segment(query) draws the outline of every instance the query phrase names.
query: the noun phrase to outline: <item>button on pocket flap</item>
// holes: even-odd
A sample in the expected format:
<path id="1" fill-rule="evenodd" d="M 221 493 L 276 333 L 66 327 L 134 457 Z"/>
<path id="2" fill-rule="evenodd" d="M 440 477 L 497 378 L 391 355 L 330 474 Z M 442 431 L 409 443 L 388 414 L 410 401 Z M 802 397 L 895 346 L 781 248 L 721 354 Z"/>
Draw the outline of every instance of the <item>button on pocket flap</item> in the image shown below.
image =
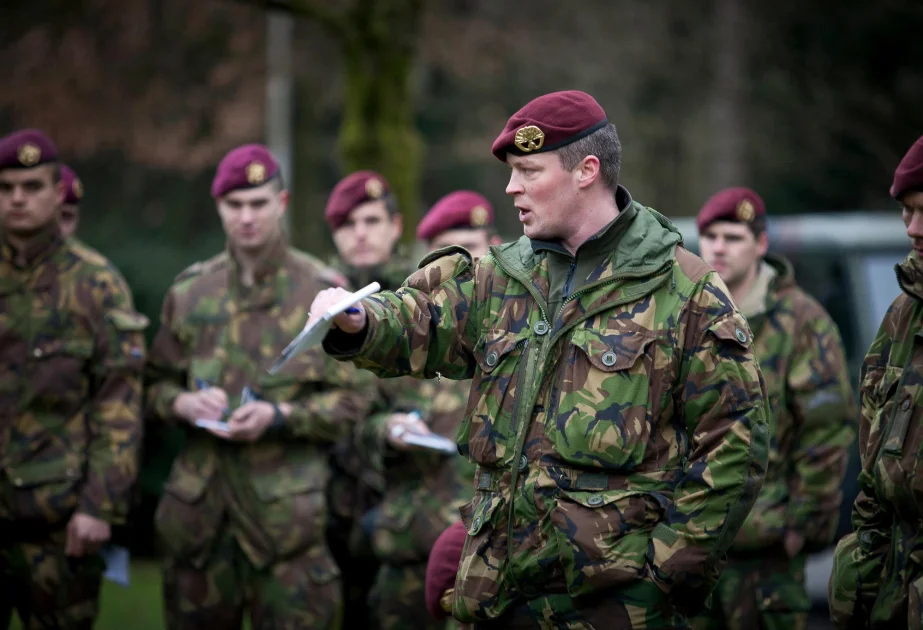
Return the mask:
<path id="1" fill-rule="evenodd" d="M 468 518 L 464 518 L 465 514 L 463 510 L 463 520 L 469 535 L 473 536 L 477 535 L 486 524 L 494 520 L 504 502 L 502 496 L 498 494 L 490 494 L 474 500 L 479 501 Z"/>
<path id="2" fill-rule="evenodd" d="M 633 331 L 622 331 L 610 334 L 581 329 L 574 332 L 571 338 L 572 343 L 584 353 L 594 368 L 607 372 L 614 372 L 629 369 L 645 351 L 648 345 L 654 341 L 654 337 Z"/>
<path id="3" fill-rule="evenodd" d="M 326 476 L 309 470 L 302 474 L 295 474 L 285 471 L 262 474 L 252 478 L 252 485 L 259 499 L 266 502 L 293 495 L 309 492 L 322 490 L 325 486 Z"/>
<path id="4" fill-rule="evenodd" d="M 708 329 L 708 331 L 722 341 L 728 342 L 736 346 L 744 349 L 749 348 L 752 343 L 752 337 L 750 329 L 743 317 L 740 313 L 735 313 L 731 316 L 723 319 L 711 325 Z"/>
<path id="5" fill-rule="evenodd" d="M 128 332 L 139 332 L 143 331 L 148 327 L 150 322 L 146 316 L 137 312 L 121 310 L 113 310 L 106 313 L 105 317 L 117 330 Z"/>
<path id="6" fill-rule="evenodd" d="M 614 504 L 619 506 L 620 511 L 627 511 L 629 507 L 634 508 L 652 503 L 659 503 L 648 493 L 641 491 L 611 490 L 596 491 L 592 490 L 583 491 L 567 490 L 561 490 L 562 494 L 570 500 L 587 508 L 599 508 Z"/>
<path id="7" fill-rule="evenodd" d="M 518 348 L 520 343 L 525 340 L 524 336 L 504 331 L 489 331 L 478 344 L 475 356 L 482 372 L 490 373 L 502 362 L 504 358 Z"/>

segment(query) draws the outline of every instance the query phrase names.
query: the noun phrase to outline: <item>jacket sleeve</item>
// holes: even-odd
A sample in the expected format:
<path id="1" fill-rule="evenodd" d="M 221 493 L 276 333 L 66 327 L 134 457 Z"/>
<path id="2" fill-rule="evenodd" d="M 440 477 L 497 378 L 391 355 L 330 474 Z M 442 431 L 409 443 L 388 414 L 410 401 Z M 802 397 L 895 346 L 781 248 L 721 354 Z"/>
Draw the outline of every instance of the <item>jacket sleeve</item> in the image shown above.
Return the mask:
<path id="1" fill-rule="evenodd" d="M 892 515 L 880 504 L 873 481 L 873 472 L 884 429 L 875 420 L 888 400 L 880 395 L 890 387 L 883 377 L 887 370 L 877 365 L 881 358 L 880 347 L 891 344 L 889 338 L 880 330 L 863 364 L 859 397 L 859 430 L 858 443 L 862 470 L 858 478 L 859 492 L 853 506 L 852 515 L 853 532 L 843 537 L 837 545 L 828 588 L 828 598 L 832 620 L 839 628 L 864 628 L 880 589 L 887 556 L 891 547 Z"/>
<path id="2" fill-rule="evenodd" d="M 821 549 L 831 544 L 835 536 L 842 494 L 842 485 L 849 459 L 849 448 L 854 438 L 856 409 L 850 384 L 842 342 L 833 320 L 818 307 L 807 311 L 795 341 L 795 349 L 787 376 L 788 398 L 795 423 L 794 445 L 786 480 L 789 492 L 789 502 L 786 519 L 786 528 L 800 533 L 805 537 L 805 551 Z"/>
<path id="3" fill-rule="evenodd" d="M 463 249 L 460 253 L 449 252 L 435 258 L 410 277 L 404 287 L 394 292 L 382 292 L 364 301 L 369 322 L 363 333 L 345 334 L 335 328 L 325 339 L 324 348 L 332 356 L 341 360 L 352 360 L 357 367 L 367 369 L 380 377 L 411 376 L 431 379 L 439 375 L 456 380 L 472 378 L 475 363 L 468 340 L 473 333 L 468 328 L 473 328 L 475 319 L 471 317 L 475 279 L 471 260 Z"/>
<path id="4" fill-rule="evenodd" d="M 94 280 L 94 294 L 101 296 L 101 315 L 96 333 L 93 378 L 92 404 L 88 417 L 89 442 L 86 481 L 81 495 L 78 511 L 114 524 L 122 524 L 126 521 L 130 506 L 130 494 L 138 473 L 139 455 L 142 432 L 141 410 L 142 404 L 142 380 L 145 357 L 145 341 L 143 333 L 148 324 L 148 319 L 135 311 L 131 292 L 121 275 L 112 268 L 106 268 Z"/>
<path id="5" fill-rule="evenodd" d="M 168 292 L 162 307 L 160 325 L 152 343 L 145 371 L 146 389 L 146 405 L 148 414 L 163 422 L 176 423 L 180 420 L 173 412 L 173 404 L 177 396 L 187 390 L 186 385 L 188 381 L 188 354 L 176 328 L 175 315 L 176 296 L 172 287 Z"/>
<path id="6" fill-rule="evenodd" d="M 651 561 L 655 582 L 663 589 L 673 593 L 680 606 L 700 606 L 716 582 L 722 559 L 756 499 L 764 480 L 768 459 L 767 401 L 764 381 L 752 345 L 752 334 L 746 321 L 736 310 L 713 271 L 700 282 L 686 307 L 683 358 L 674 396 L 680 426 L 684 424 L 688 438 L 687 451 L 681 476 L 673 491 L 672 502 L 665 517 L 652 531 Z"/>

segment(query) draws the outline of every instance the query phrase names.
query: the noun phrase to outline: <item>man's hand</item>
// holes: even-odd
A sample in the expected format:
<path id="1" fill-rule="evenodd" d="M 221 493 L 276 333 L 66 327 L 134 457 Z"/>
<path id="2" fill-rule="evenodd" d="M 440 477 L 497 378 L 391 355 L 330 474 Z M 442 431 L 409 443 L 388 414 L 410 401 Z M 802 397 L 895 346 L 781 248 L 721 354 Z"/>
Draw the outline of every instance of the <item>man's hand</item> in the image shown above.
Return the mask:
<path id="1" fill-rule="evenodd" d="M 311 316 L 306 324 L 305 329 L 317 320 L 331 307 L 352 295 L 352 293 L 341 288 L 331 288 L 319 292 L 315 298 L 310 308 Z M 367 312 L 360 301 L 352 307 L 358 311 L 353 313 L 342 313 L 334 318 L 333 324 L 340 329 L 347 333 L 359 333 L 365 328 L 367 320 Z"/>
<path id="2" fill-rule="evenodd" d="M 388 444 L 397 450 L 403 451 L 424 450 L 416 445 L 407 444 L 402 437 L 408 433 L 414 433 L 420 435 L 430 435 L 433 433 L 417 414 L 394 413 L 388 419 L 386 425 L 387 432 L 386 437 Z"/>
<path id="3" fill-rule="evenodd" d="M 97 553 L 101 546 L 109 540 L 111 535 L 110 523 L 85 514 L 75 513 L 68 523 L 66 530 L 66 556 L 80 557 Z"/>
<path id="4" fill-rule="evenodd" d="M 789 558 L 793 558 L 800 553 L 804 545 L 805 541 L 804 537 L 800 534 L 791 530 L 786 530 L 784 537 L 784 547 Z"/>
<path id="5" fill-rule="evenodd" d="M 199 419 L 218 421 L 228 408 L 228 396 L 221 388 L 212 387 L 195 392 L 185 392 L 177 396 L 173 404 L 173 410 L 176 415 L 192 423 Z"/>
<path id="6" fill-rule="evenodd" d="M 275 410 L 272 404 L 262 401 L 254 401 L 245 404 L 234 411 L 228 421 L 229 427 L 229 432 L 227 436 L 230 440 L 252 442 L 258 440 L 272 423 L 275 416 Z"/>

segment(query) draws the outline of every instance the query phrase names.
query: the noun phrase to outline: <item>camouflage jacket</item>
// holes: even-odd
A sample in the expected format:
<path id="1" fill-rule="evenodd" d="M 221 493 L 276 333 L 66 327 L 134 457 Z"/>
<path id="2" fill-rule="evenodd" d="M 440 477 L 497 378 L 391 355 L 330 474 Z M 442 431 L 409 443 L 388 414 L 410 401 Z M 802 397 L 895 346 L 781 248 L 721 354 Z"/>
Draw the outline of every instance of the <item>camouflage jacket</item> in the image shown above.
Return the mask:
<path id="1" fill-rule="evenodd" d="M 267 370 L 290 340 L 302 329 L 307 317 L 307 309 L 318 291 L 337 285 L 339 276 L 308 255 L 279 244 L 256 273 L 253 287 L 243 287 L 237 262 L 228 251 L 181 272 L 165 297 L 160 328 L 151 347 L 148 377 L 148 406 L 158 419 L 175 422 L 172 407 L 177 395 L 203 382 L 226 390 L 231 410 L 238 406 L 245 385 L 261 398 L 274 403 L 291 402 L 295 408 L 282 427 L 272 428 L 253 444 L 229 442 L 184 422 L 186 442 L 172 467 L 157 514 L 157 525 L 170 554 L 204 562 L 209 542 L 226 516 L 237 541 L 256 567 L 321 542 L 326 516 L 324 492 L 329 477 L 327 454 L 330 444 L 348 434 L 356 419 L 367 412 L 368 394 L 356 390 L 356 369 L 330 360 L 319 349 L 297 355 L 278 374 L 270 375 Z"/>
<path id="2" fill-rule="evenodd" d="M 760 496 L 735 540 L 732 551 L 749 552 L 774 547 L 781 552 L 785 530 L 793 530 L 805 536 L 805 552 L 823 548 L 833 543 L 842 497 L 841 487 L 848 461 L 848 450 L 854 437 L 854 415 L 856 411 L 841 338 L 834 322 L 819 304 L 795 284 L 792 267 L 784 258 L 769 255 L 765 259 L 752 293 L 738 304 L 754 334 L 754 349 L 760 363 L 770 401 L 769 432 L 771 438 L 767 475 Z"/>
<path id="3" fill-rule="evenodd" d="M 862 469 L 859 478 L 860 492 L 853 506 L 853 532 L 842 539 L 837 546 L 829 588 L 831 618 L 840 628 L 920 628 L 923 623 L 923 505 L 923 474 L 917 476 L 923 454 L 923 280 L 923 262 L 915 252 L 897 267 L 898 281 L 903 292 L 893 303 L 886 314 L 866 356 L 861 370 L 859 400 L 860 411 L 859 446 Z"/>
<path id="4" fill-rule="evenodd" d="M 424 563 L 437 538 L 449 525 L 458 520 L 458 509 L 473 497 L 472 483 L 475 467 L 466 458 L 427 451 L 398 452 L 389 447 L 386 440 L 387 414 L 376 414 L 365 425 L 361 436 L 366 452 L 378 452 L 383 455 L 386 492 L 372 519 L 371 544 L 380 561 L 391 564 Z M 414 380 L 416 390 L 428 409 L 423 418 L 429 428 L 436 434 L 453 439 L 462 421 L 471 381 L 456 381 L 445 379 L 434 379 L 421 382 Z"/>
<path id="5" fill-rule="evenodd" d="M 541 247 L 525 238 L 495 248 L 474 263 L 461 247 L 431 253 L 404 288 L 368 299 L 369 323 L 363 335 L 332 332 L 325 341 L 327 352 L 382 374 L 473 379 L 465 417 L 457 435 L 461 452 L 479 465 L 473 501 L 461 511 L 468 535 L 456 585 L 454 616 L 462 621 L 496 618 L 517 598 L 552 592 L 581 596 L 643 582 L 693 612 L 715 584 L 722 559 L 761 488 L 767 460 L 766 400 L 762 376 L 752 350 L 750 329 L 715 272 L 681 246 L 681 236 L 663 216 L 636 203 L 619 187 L 620 217 L 597 237 L 602 242 L 609 230 L 623 230 L 618 242 L 593 249 L 593 238 L 582 246 L 570 269 L 579 269 L 584 250 L 595 251 L 599 261 L 575 288 L 570 274 L 557 312 L 548 311 L 548 301 L 557 299 L 550 258 L 569 255 L 563 248 Z"/>
<path id="6" fill-rule="evenodd" d="M 74 510 L 117 524 L 124 523 L 130 507 L 130 492 L 137 475 L 141 428 L 141 398 L 147 319 L 135 311 L 130 290 L 118 270 L 99 253 L 75 241 L 65 242 L 56 225 L 36 238 L 18 262 L 11 244 L 0 240 L 0 466 L 0 520 L 36 525 L 65 521 Z"/>

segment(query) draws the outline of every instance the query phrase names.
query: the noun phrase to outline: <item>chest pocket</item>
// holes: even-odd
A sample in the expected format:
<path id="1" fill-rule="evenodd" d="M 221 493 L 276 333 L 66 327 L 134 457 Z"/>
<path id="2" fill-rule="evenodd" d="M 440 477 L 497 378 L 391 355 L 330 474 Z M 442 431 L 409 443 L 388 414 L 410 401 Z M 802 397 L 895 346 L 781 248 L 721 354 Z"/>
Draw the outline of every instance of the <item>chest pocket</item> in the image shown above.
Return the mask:
<path id="1" fill-rule="evenodd" d="M 514 441 L 512 418 L 525 365 L 522 360 L 530 342 L 522 335 L 494 330 L 485 334 L 477 344 L 474 353 L 478 368 L 473 379 L 464 420 L 458 430 L 457 438 L 462 454 L 468 455 L 483 467 L 495 467 L 512 456 Z"/>
<path id="2" fill-rule="evenodd" d="M 869 423 L 869 453 L 873 454 L 881 451 L 887 441 L 889 449 L 893 455 L 899 452 L 902 442 L 892 430 L 888 440 L 885 435 L 890 418 L 894 412 L 895 398 L 903 370 L 893 366 L 878 366 L 867 370 L 861 385 L 861 412 L 863 416 Z"/>
<path id="3" fill-rule="evenodd" d="M 38 341 L 32 351 L 32 365 L 30 383 L 36 406 L 66 417 L 75 414 L 87 399 L 90 389 L 90 374 L 89 365 L 94 349 L 93 341 L 88 338 L 55 338 Z"/>
<path id="4" fill-rule="evenodd" d="M 651 436 L 652 418 L 660 415 L 661 401 L 659 396 L 652 397 L 651 384 L 657 381 L 658 373 L 653 366 L 653 347 L 656 337 L 639 333 L 622 331 L 610 333 L 581 329 L 573 333 L 560 361 L 555 408 L 546 421 L 553 424 L 547 432 L 555 447 L 557 457 L 569 465 L 603 468 L 632 468 L 642 461 Z"/>

